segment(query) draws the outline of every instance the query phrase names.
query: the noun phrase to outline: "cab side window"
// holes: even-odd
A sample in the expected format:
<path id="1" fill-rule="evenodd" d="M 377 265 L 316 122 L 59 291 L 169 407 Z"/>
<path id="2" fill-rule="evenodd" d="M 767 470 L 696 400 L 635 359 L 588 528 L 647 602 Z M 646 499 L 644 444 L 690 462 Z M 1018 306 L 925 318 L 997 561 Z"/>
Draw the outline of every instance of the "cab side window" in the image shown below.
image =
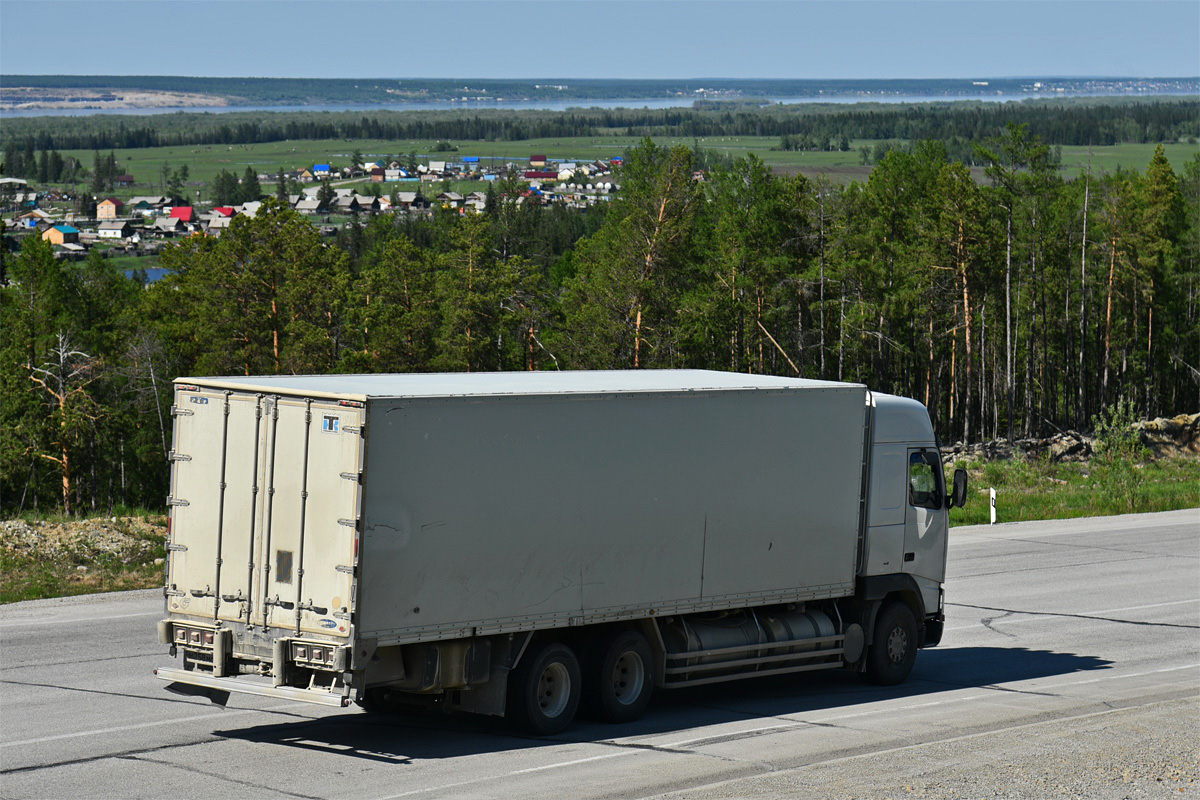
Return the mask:
<path id="1" fill-rule="evenodd" d="M 909 459 L 909 501 L 911 506 L 933 509 L 942 508 L 942 492 L 938 479 L 941 469 L 940 459 L 937 454 L 925 451 L 911 453 Z"/>

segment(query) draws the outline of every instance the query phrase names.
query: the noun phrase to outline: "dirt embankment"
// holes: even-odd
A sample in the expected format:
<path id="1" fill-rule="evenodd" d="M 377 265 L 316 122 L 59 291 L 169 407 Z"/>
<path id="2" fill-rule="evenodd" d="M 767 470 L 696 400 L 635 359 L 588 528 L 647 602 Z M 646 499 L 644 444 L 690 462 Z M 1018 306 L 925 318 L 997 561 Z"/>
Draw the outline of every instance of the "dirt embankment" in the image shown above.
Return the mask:
<path id="1" fill-rule="evenodd" d="M 0 602 L 147 587 L 161 584 L 167 526 L 166 516 L 147 517 L 112 517 L 67 521 L 40 521 L 8 520 L 0 522 Z"/>
<path id="2" fill-rule="evenodd" d="M 961 458 L 988 461 L 1022 458 L 1027 460 L 1046 459 L 1055 462 L 1069 461 L 1088 462 L 1094 454 L 1095 437 L 1089 434 L 1068 430 L 1043 438 L 1023 438 L 1010 443 L 1003 438 L 964 446 L 961 442 L 942 448 L 943 460 L 950 464 Z M 1200 412 L 1135 423 L 1133 427 L 1139 432 L 1141 441 L 1154 459 L 1181 457 L 1200 457 Z"/>

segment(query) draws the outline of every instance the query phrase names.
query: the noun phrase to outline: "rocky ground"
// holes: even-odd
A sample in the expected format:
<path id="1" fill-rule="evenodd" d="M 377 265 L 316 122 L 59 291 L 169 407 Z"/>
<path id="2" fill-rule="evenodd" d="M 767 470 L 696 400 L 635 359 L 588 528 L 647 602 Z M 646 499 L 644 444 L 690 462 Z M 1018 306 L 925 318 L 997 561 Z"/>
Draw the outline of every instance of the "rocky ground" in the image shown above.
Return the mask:
<path id="1" fill-rule="evenodd" d="M 140 588 L 161 584 L 167 526 L 166 516 L 146 517 L 108 517 L 67 521 L 41 521 L 9 520 L 0 522 L 0 602 L 110 590 Z"/>
<path id="2" fill-rule="evenodd" d="M 1068 430 L 1043 438 L 1022 438 L 1010 443 L 1003 438 L 969 445 L 959 442 L 942 448 L 943 459 L 948 465 L 959 459 L 984 461 L 1005 460 L 1014 458 L 1033 459 L 1047 459 L 1054 462 L 1070 461 L 1081 462 L 1090 460 L 1094 452 L 1095 438 L 1089 434 Z M 1185 456 L 1200 457 L 1200 413 L 1135 423 L 1134 428 L 1138 430 L 1142 441 L 1155 459 Z"/>

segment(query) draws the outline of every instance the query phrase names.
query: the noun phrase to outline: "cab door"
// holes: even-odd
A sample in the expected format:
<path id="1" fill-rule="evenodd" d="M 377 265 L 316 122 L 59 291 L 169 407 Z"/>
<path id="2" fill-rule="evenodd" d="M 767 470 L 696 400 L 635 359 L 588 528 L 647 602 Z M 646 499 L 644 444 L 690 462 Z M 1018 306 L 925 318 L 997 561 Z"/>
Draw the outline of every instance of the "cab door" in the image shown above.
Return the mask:
<path id="1" fill-rule="evenodd" d="M 908 498 L 905 523 L 903 567 L 905 572 L 940 582 L 944 581 L 948 528 L 943 472 L 939 452 L 934 448 L 909 448 L 908 455 Z"/>

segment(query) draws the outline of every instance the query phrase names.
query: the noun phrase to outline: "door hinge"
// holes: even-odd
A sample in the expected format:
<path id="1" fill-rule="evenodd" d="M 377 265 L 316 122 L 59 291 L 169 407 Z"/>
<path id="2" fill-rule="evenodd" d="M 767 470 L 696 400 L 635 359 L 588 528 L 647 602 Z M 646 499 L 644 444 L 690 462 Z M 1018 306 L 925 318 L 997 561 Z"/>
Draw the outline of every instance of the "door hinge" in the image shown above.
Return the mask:
<path id="1" fill-rule="evenodd" d="M 178 462 L 191 461 L 193 457 L 184 454 L 171 451 L 169 457 L 169 461 Z"/>
<path id="2" fill-rule="evenodd" d="M 361 473 L 355 472 L 340 472 L 340 478 L 348 480 L 355 481 L 356 483 L 361 482 Z"/>
<path id="3" fill-rule="evenodd" d="M 331 614 L 330 616 L 337 619 L 347 620 L 351 620 L 351 613 L 344 611 L 339 611 Z"/>
<path id="4" fill-rule="evenodd" d="M 167 551 L 180 552 L 185 552 L 189 549 L 187 545 L 180 544 L 176 544 L 172 543 L 167 546 Z"/>
<path id="5" fill-rule="evenodd" d="M 363 429 L 361 426 L 342 426 L 341 429 L 342 432 L 353 434 L 361 434 Z"/>
<path id="6" fill-rule="evenodd" d="M 164 590 L 165 596 L 172 597 L 180 597 L 185 595 L 185 592 L 173 589 L 168 588 Z"/>
<path id="7" fill-rule="evenodd" d="M 194 411 L 187 409 L 183 409 L 176 406 L 172 406 L 170 412 L 171 416 L 187 416 L 194 415 Z"/>
<path id="8" fill-rule="evenodd" d="M 182 507 L 190 505 L 189 501 L 179 498 L 168 498 L 167 505 L 170 506 L 177 506 Z"/>
<path id="9" fill-rule="evenodd" d="M 337 520 L 338 524 L 344 526 L 352 528 L 357 528 L 358 524 L 358 520 L 352 519 L 341 518 Z"/>
<path id="10" fill-rule="evenodd" d="M 345 565 L 338 565 L 334 568 L 336 572 L 348 574 L 353 574 L 354 569 L 353 566 Z"/>

